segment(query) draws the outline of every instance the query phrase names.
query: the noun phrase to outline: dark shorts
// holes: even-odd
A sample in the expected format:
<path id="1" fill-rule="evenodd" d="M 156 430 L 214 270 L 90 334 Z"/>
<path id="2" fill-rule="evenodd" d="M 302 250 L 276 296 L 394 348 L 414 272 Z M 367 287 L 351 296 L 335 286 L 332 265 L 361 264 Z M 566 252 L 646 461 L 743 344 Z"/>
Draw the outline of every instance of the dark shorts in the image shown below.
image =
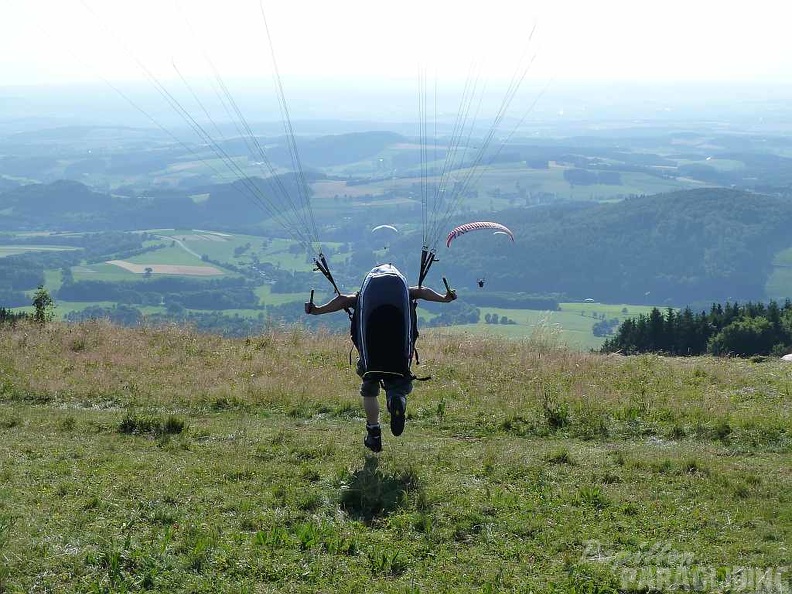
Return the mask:
<path id="1" fill-rule="evenodd" d="M 400 378 L 398 379 L 387 379 L 382 381 L 386 394 L 389 399 L 397 396 L 401 396 L 405 397 L 411 393 L 413 387 L 411 378 Z M 380 387 L 380 380 L 363 380 L 361 384 L 360 391 L 361 396 L 366 398 L 379 396 Z M 360 361 L 358 359 L 356 372 L 361 377 L 365 374 Z"/>

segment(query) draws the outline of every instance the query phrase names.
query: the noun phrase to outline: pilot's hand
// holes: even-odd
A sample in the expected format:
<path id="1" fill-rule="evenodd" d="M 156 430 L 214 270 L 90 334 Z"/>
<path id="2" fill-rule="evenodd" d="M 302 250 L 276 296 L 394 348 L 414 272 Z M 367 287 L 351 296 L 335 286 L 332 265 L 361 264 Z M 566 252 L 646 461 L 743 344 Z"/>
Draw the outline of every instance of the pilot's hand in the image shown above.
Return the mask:
<path id="1" fill-rule="evenodd" d="M 446 298 L 446 302 L 450 302 L 455 300 L 457 299 L 457 295 L 455 290 L 451 289 L 447 291 L 445 298 Z"/>
<path id="2" fill-rule="evenodd" d="M 313 302 L 305 302 L 304 305 L 304 309 L 306 314 L 312 314 L 313 312 L 314 307 L 315 307 Z"/>

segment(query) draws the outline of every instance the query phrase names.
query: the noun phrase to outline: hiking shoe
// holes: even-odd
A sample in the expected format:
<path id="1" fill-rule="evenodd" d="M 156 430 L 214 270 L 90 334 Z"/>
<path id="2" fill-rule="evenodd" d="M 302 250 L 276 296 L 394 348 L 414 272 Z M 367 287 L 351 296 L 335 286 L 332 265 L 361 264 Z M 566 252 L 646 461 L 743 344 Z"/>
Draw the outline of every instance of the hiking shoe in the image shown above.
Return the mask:
<path id="1" fill-rule="evenodd" d="M 406 397 L 402 396 L 396 396 L 387 400 L 387 407 L 390 414 L 390 425 L 391 433 L 395 436 L 401 435 L 404 429 L 405 421 Z"/>
<path id="2" fill-rule="evenodd" d="M 364 440 L 364 445 L 368 448 L 374 452 L 382 452 L 381 428 L 379 426 L 373 427 L 367 427 L 367 434 Z"/>

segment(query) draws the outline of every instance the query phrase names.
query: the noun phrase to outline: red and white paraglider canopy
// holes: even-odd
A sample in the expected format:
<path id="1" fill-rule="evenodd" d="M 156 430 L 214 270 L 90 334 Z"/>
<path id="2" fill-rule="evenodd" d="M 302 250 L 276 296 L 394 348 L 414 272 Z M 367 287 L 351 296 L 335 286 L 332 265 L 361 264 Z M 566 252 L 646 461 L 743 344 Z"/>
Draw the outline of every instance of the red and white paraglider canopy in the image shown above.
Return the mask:
<path id="1" fill-rule="evenodd" d="M 447 247 L 450 247 L 451 242 L 457 237 L 471 231 L 486 229 L 503 233 L 509 236 L 512 242 L 514 241 L 514 236 L 510 229 L 500 223 L 484 221 L 477 221 L 464 224 L 453 229 L 448 235 L 446 241 Z"/>

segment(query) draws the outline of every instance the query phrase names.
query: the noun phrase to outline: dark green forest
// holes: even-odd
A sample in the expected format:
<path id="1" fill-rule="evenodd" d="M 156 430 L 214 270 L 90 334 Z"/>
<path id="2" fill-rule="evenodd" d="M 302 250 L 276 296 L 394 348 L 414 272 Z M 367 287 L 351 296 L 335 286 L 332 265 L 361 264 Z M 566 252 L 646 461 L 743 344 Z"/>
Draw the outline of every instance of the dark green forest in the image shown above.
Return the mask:
<path id="1" fill-rule="evenodd" d="M 688 356 L 705 354 L 746 356 L 761 355 L 781 355 L 792 352 L 792 303 L 788 299 L 781 307 L 774 300 L 768 303 L 740 303 L 713 304 L 709 310 L 694 314 L 690 307 L 678 312 L 669 308 L 663 313 L 655 307 L 649 314 L 625 320 L 618 329 L 615 336 L 606 340 L 601 352 L 619 352 L 624 354 L 653 353 Z"/>
<path id="2" fill-rule="evenodd" d="M 252 179 L 241 182 L 194 187 L 187 191 L 160 188 L 149 190 L 121 189 L 129 195 L 96 192 L 79 182 L 63 180 L 45 184 L 31 184 L 18 187 L 0 193 L 0 231 L 49 231 L 96 232 L 113 230 L 124 231 L 177 226 L 181 228 L 204 227 L 216 228 L 250 226 L 252 214 L 254 223 L 269 216 L 254 199 L 247 197 L 250 191 L 240 191 L 239 186 L 257 187 L 261 192 L 272 194 L 274 187 L 280 186 L 287 195 L 294 195 L 294 175 L 283 175 L 276 179 Z M 194 193 L 206 193 L 210 195 L 208 200 L 198 203 L 189 197 Z M 317 177 L 306 174 L 308 181 Z"/>
<path id="3" fill-rule="evenodd" d="M 195 309 L 210 309 L 215 310 L 244 308 L 255 309 L 259 307 L 258 297 L 254 293 L 254 285 L 245 279 L 240 277 L 208 280 L 194 280 L 178 277 L 149 278 L 141 281 L 112 282 L 100 281 L 84 281 L 64 283 L 54 296 L 58 299 L 68 301 L 108 301 L 130 305 L 164 305 Z"/>

